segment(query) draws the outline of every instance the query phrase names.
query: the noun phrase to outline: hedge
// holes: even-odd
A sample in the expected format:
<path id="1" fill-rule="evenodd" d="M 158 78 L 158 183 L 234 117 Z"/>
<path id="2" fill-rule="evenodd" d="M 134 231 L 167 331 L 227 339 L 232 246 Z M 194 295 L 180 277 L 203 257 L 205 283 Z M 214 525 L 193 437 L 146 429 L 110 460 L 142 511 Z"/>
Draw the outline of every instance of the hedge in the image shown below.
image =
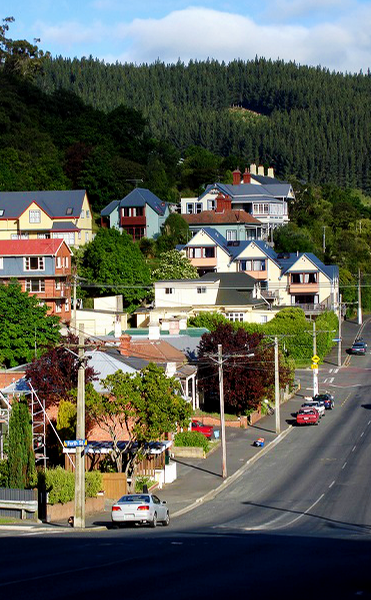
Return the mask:
<path id="1" fill-rule="evenodd" d="M 57 467 L 54 469 L 48 469 L 39 472 L 39 486 L 45 484 L 48 495 L 48 504 L 53 505 L 59 503 L 64 504 L 74 499 L 75 485 L 75 473 L 66 470 L 61 467 Z M 94 471 L 85 473 L 85 497 L 95 497 L 102 488 L 102 474 L 98 471 Z"/>
<path id="2" fill-rule="evenodd" d="M 177 433 L 174 437 L 174 445 L 177 447 L 202 447 L 206 453 L 209 449 L 209 442 L 205 436 L 201 432 L 193 431 L 186 431 Z"/>

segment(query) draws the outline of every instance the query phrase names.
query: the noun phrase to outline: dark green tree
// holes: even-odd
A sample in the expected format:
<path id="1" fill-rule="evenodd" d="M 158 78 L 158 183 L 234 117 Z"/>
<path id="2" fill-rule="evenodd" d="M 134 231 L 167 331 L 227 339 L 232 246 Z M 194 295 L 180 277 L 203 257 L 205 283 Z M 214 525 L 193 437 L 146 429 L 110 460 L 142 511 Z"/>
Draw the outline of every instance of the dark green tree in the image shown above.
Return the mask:
<path id="1" fill-rule="evenodd" d="M 132 310 L 137 306 L 148 296 L 151 283 L 150 271 L 139 248 L 125 232 L 121 233 L 115 229 L 100 228 L 92 243 L 88 244 L 84 255 L 83 264 L 80 275 L 92 284 L 96 284 L 97 292 L 102 295 L 122 294 L 127 310 Z"/>
<path id="2" fill-rule="evenodd" d="M 15 398 L 13 402 L 9 423 L 9 437 L 8 460 L 9 484 L 11 488 L 25 489 L 36 485 L 36 477 L 35 458 L 33 448 L 31 415 L 26 400 L 22 399 L 18 402 Z"/>
<path id="3" fill-rule="evenodd" d="M 8 285 L 0 284 L 0 362 L 6 367 L 12 367 L 32 360 L 36 355 L 41 356 L 47 348 L 56 344 L 60 338 L 59 318 L 55 316 L 47 316 L 47 306 L 40 304 L 37 298 L 21 290 L 21 286 L 18 282 L 13 280 Z"/>

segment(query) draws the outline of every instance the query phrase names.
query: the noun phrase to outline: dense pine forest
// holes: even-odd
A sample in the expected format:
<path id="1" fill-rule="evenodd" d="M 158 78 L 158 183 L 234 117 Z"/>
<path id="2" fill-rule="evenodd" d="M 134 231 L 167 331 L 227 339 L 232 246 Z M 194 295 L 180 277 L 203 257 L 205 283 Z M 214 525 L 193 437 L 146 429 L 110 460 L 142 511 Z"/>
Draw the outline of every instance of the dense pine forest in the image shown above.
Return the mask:
<path id="1" fill-rule="evenodd" d="M 244 157 L 247 163 L 254 162 L 274 166 L 278 177 L 285 178 L 292 176 L 319 184 L 331 182 L 343 187 L 357 187 L 371 193 L 370 164 L 371 132 L 371 74 L 349 75 L 277 61 L 258 59 L 248 62 L 236 61 L 226 64 L 215 61 L 180 63 L 166 65 L 160 62 L 136 66 L 132 64 L 106 64 L 91 57 L 71 60 L 60 57 L 46 61 L 37 82 L 41 89 L 49 94 L 60 88 L 74 92 L 94 108 L 108 113 L 122 104 L 139 111 L 148 122 L 150 136 L 169 142 L 182 152 L 191 145 L 201 146 L 222 157 L 233 155 Z"/>

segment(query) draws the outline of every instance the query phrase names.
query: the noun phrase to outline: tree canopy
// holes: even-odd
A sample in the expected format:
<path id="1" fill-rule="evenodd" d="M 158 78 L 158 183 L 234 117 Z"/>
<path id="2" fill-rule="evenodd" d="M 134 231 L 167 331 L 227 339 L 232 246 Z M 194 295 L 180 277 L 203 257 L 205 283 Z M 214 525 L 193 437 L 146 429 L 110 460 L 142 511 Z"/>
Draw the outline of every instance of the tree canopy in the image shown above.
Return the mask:
<path id="1" fill-rule="evenodd" d="M 26 292 L 22 292 L 21 285 L 13 279 L 9 284 L 0 284 L 0 362 L 7 368 L 30 362 L 35 356 L 40 357 L 48 347 L 55 345 L 60 339 L 59 317 L 47 315 L 47 307 L 40 304 L 38 298 Z"/>
<path id="2" fill-rule="evenodd" d="M 93 241 L 86 245 L 81 272 L 80 273 L 90 286 L 96 286 L 96 291 L 101 295 L 122 294 L 127 310 L 131 310 L 140 304 L 148 295 L 151 281 L 149 268 L 137 244 L 133 243 L 132 239 L 126 232 L 121 233 L 115 229 L 100 228 Z M 84 287 L 84 282 L 81 282 L 81 287 Z"/>
<path id="3" fill-rule="evenodd" d="M 8 469 L 9 485 L 12 488 L 24 489 L 35 486 L 37 481 L 35 463 L 35 458 L 33 446 L 31 417 L 26 399 L 19 400 L 14 399 L 10 416 L 9 425 Z"/>
<path id="4" fill-rule="evenodd" d="M 191 413 L 191 405 L 182 398 L 180 383 L 173 377 L 167 377 L 163 369 L 155 364 L 151 363 L 135 375 L 126 374 L 119 370 L 105 378 L 102 382 L 107 394 L 91 396 L 87 403 L 87 410 L 91 420 L 101 427 L 110 437 L 113 443 L 113 455 L 119 472 L 122 468 L 123 453 L 125 457 L 124 471 L 132 477 L 132 487 L 135 483 L 135 465 L 150 451 L 149 443 L 162 439 L 165 433 L 174 431 L 177 426 L 188 426 Z M 125 450 L 119 450 L 118 442 L 123 433 L 128 442 Z"/>
<path id="5" fill-rule="evenodd" d="M 197 270 L 191 263 L 189 259 L 181 254 L 179 251 L 174 249 L 160 254 L 158 267 L 152 271 L 152 277 L 155 281 L 173 279 L 195 279 L 199 278 Z"/>

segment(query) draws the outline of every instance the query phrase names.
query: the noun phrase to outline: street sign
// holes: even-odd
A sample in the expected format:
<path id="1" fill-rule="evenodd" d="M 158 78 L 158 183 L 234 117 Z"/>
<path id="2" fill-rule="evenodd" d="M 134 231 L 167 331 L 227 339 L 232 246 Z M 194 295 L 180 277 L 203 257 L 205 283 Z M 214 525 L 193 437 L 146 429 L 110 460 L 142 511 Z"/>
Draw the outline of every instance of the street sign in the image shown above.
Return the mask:
<path id="1" fill-rule="evenodd" d="M 64 441 L 64 446 L 68 448 L 73 448 L 86 446 L 87 444 L 87 440 L 79 439 L 77 440 L 68 440 Z"/>
<path id="2" fill-rule="evenodd" d="M 332 341 L 338 343 L 342 341 L 342 338 L 336 338 L 332 339 Z"/>
<path id="3" fill-rule="evenodd" d="M 318 355 L 314 355 L 312 358 L 312 362 L 315 363 L 319 363 L 320 361 L 320 357 Z"/>
<path id="4" fill-rule="evenodd" d="M 313 363 L 311 366 L 312 369 L 314 369 L 318 370 L 318 364 Z"/>

